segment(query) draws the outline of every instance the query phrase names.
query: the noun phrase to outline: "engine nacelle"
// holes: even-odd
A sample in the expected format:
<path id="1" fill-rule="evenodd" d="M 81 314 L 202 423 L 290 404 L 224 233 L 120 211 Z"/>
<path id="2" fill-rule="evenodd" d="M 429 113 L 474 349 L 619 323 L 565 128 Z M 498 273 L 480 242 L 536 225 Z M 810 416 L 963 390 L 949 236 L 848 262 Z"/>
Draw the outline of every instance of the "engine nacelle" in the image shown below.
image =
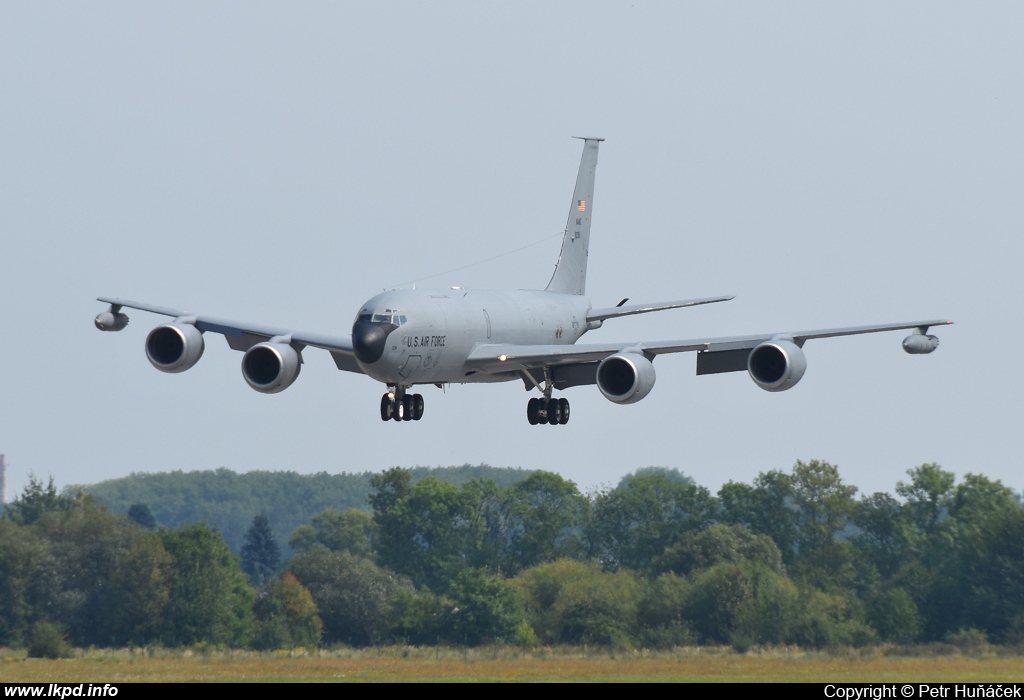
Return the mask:
<path id="1" fill-rule="evenodd" d="M 126 314 L 118 312 L 116 313 L 107 311 L 97 315 L 94 322 L 97 328 L 102 331 L 119 331 L 124 329 L 128 324 L 129 318 Z"/>
<path id="2" fill-rule="evenodd" d="M 291 345 L 286 343 L 265 342 L 252 346 L 245 354 L 242 361 L 242 373 L 249 386 L 259 392 L 269 394 L 277 393 L 289 387 L 298 376 L 301 368 L 301 356 Z"/>
<path id="3" fill-rule="evenodd" d="M 933 335 L 913 334 L 903 340 L 902 344 L 903 350 L 909 354 L 927 354 L 932 352 L 939 346 L 939 338 Z"/>
<path id="4" fill-rule="evenodd" d="M 147 358 L 156 369 L 169 373 L 183 372 L 194 366 L 202 356 L 204 351 L 204 340 L 201 332 L 192 324 L 176 322 L 159 326 L 151 331 L 147 337 L 145 345 Z"/>
<path id="5" fill-rule="evenodd" d="M 748 372 L 755 383 L 764 390 L 772 392 L 786 391 L 797 384 L 806 371 L 806 361 L 803 351 L 793 341 L 782 339 L 773 339 L 760 344 L 752 350 L 748 357 Z"/>
<path id="6" fill-rule="evenodd" d="M 640 353 L 621 353 L 607 357 L 601 361 L 596 371 L 596 382 L 602 394 L 610 401 L 621 404 L 630 404 L 639 401 L 647 396 L 655 385 L 656 375 L 652 362 Z"/>

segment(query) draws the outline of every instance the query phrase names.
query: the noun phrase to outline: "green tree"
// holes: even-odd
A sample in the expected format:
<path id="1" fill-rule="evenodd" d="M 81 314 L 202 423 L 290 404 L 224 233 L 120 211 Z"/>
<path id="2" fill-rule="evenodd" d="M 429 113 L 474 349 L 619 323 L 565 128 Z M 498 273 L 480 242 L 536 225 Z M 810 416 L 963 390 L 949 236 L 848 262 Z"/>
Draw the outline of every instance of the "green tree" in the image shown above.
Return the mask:
<path id="1" fill-rule="evenodd" d="M 449 582 L 466 564 L 466 560 L 479 541 L 479 520 L 473 517 L 473 493 L 430 477 L 404 490 L 401 485 L 405 480 L 391 470 L 375 495 L 371 497 L 374 505 L 374 518 L 380 534 L 379 554 L 382 563 L 397 572 L 409 576 L 416 585 L 425 585 L 435 592 L 445 591 Z"/>
<path id="2" fill-rule="evenodd" d="M 68 510 L 73 506 L 74 498 L 58 493 L 52 475 L 46 486 L 31 473 L 28 484 L 20 495 L 5 508 L 4 517 L 19 524 L 26 525 L 33 525 L 41 518 L 44 513 Z"/>
<path id="3" fill-rule="evenodd" d="M 716 503 L 705 488 L 678 482 L 660 473 L 632 477 L 620 487 L 598 494 L 595 499 L 590 527 L 591 538 L 602 562 L 610 568 L 650 569 L 659 556 L 685 533 L 700 530 L 711 522 L 716 509 Z"/>
<path id="4" fill-rule="evenodd" d="M 221 535 L 202 522 L 175 530 L 165 529 L 160 534 L 164 547 L 171 557 L 171 570 L 169 600 L 166 608 L 163 640 L 172 645 L 186 645 L 202 642 L 240 646 L 247 643 L 252 624 L 252 607 L 255 597 L 237 560 L 225 543 Z"/>
<path id="5" fill-rule="evenodd" d="M 744 561 L 760 564 L 779 573 L 783 572 L 781 553 L 771 538 L 765 535 L 759 535 L 740 525 L 714 524 L 697 533 L 685 533 L 678 543 L 667 549 L 658 562 L 658 571 L 669 571 L 685 575 L 711 567 L 721 562 L 738 563 Z"/>
<path id="6" fill-rule="evenodd" d="M 813 460 L 807 463 L 798 461 L 793 470 L 793 501 L 796 529 L 797 561 L 794 569 L 799 577 L 822 589 L 832 590 L 851 585 L 857 575 L 853 564 L 855 554 L 850 545 L 836 540 L 835 535 L 846 527 L 855 506 L 854 496 L 857 490 L 855 486 L 844 484 L 836 467 L 826 462 Z"/>
<path id="7" fill-rule="evenodd" d="M 59 580 L 56 567 L 47 541 L 33 528 L 18 525 L 8 520 L 0 519 L 0 646 L 21 646 L 25 643 L 31 626 L 42 618 L 45 613 L 55 607 L 54 603 L 59 594 Z"/>
<path id="8" fill-rule="evenodd" d="M 456 576 L 449 587 L 448 596 L 455 604 L 450 619 L 449 638 L 457 643 L 473 646 L 491 642 L 512 642 L 526 622 L 525 613 L 513 586 L 481 569 L 465 569 Z"/>
<path id="9" fill-rule="evenodd" d="M 159 639 L 165 624 L 165 612 L 170 599 L 173 562 L 171 557 L 164 547 L 162 538 L 156 533 L 149 533 L 133 543 L 125 554 L 116 564 L 105 590 L 103 605 L 104 613 L 98 621 L 98 634 L 107 644 L 120 645 L 130 644 L 143 645 Z"/>
<path id="10" fill-rule="evenodd" d="M 860 499 L 852 513 L 851 520 L 859 528 L 859 533 L 852 538 L 852 542 L 868 561 L 882 576 L 891 577 L 912 555 L 909 539 L 909 526 L 907 522 L 905 508 L 888 493 L 878 492 Z"/>
<path id="11" fill-rule="evenodd" d="M 280 562 L 280 549 L 276 540 L 273 535 L 267 515 L 261 514 L 254 517 L 252 524 L 246 535 L 246 540 L 241 550 L 242 560 L 242 568 L 256 587 L 260 585 L 274 575 Z"/>
<path id="12" fill-rule="evenodd" d="M 332 510 L 326 510 L 314 516 L 310 524 L 302 526 L 295 531 L 289 540 L 289 546 L 298 551 L 306 551 L 318 543 L 333 551 L 347 551 L 357 556 L 373 558 L 374 554 L 377 527 L 371 515 L 364 511 L 356 509 L 350 509 L 343 512 Z"/>
<path id="13" fill-rule="evenodd" d="M 146 529 L 154 529 L 158 526 L 156 519 L 148 505 L 141 503 L 136 503 L 131 506 L 128 511 L 128 517 Z"/>
<path id="14" fill-rule="evenodd" d="M 718 495 L 721 511 L 721 519 L 724 523 L 744 526 L 756 533 L 766 535 L 776 543 L 785 563 L 792 563 L 796 553 L 797 529 L 796 511 L 793 503 L 794 491 L 794 480 L 792 476 L 779 470 L 760 473 L 751 485 L 730 481 L 723 486 Z"/>
<path id="15" fill-rule="evenodd" d="M 52 606 L 47 613 L 51 620 L 62 624 L 71 642 L 79 646 L 112 644 L 107 624 L 120 602 L 111 595 L 111 577 L 117 571 L 135 543 L 146 535 L 146 531 L 123 515 L 111 513 L 91 496 L 81 494 L 69 500 L 66 508 L 41 513 L 35 528 L 48 542 L 60 588 L 60 595 L 52 601 Z"/>
<path id="16" fill-rule="evenodd" d="M 311 594 L 291 572 L 285 572 L 275 581 L 273 586 L 260 595 L 255 606 L 256 619 L 253 643 L 256 648 L 265 650 L 301 647 L 317 647 L 322 635 L 323 624 Z"/>
<path id="17" fill-rule="evenodd" d="M 407 579 L 377 565 L 371 561 L 343 551 L 333 552 L 320 545 L 294 556 L 287 567 L 311 594 L 323 623 L 323 638 L 326 643 L 344 643 L 359 646 L 381 643 L 389 638 L 392 629 L 397 623 L 402 592 L 413 590 Z"/>
<path id="18" fill-rule="evenodd" d="M 628 645 L 634 642 L 637 629 L 637 612 L 641 594 L 640 583 L 633 574 L 625 570 L 605 572 L 596 564 L 562 559 L 552 563 L 542 564 L 522 572 L 512 582 L 520 592 L 531 625 L 544 643 L 581 643 L 607 645 Z"/>
<path id="19" fill-rule="evenodd" d="M 585 519 L 588 502 L 573 482 L 551 472 L 536 471 L 509 490 L 511 518 L 508 536 L 510 556 L 506 561 L 504 570 L 511 574 L 541 563 L 551 562 L 563 557 L 580 557 L 583 551 L 580 535 Z"/>

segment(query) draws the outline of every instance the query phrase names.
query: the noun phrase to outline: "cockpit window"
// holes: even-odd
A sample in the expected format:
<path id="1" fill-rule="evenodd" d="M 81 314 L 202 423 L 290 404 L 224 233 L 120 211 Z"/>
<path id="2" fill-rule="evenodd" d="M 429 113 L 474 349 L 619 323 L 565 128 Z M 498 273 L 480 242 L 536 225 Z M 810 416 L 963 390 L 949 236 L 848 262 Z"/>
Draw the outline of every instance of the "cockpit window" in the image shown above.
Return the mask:
<path id="1" fill-rule="evenodd" d="M 385 312 L 372 314 L 372 318 L 370 315 L 360 315 L 360 320 L 372 320 L 372 322 L 393 324 L 397 326 L 401 326 L 407 322 L 406 317 L 390 310 L 385 310 Z"/>

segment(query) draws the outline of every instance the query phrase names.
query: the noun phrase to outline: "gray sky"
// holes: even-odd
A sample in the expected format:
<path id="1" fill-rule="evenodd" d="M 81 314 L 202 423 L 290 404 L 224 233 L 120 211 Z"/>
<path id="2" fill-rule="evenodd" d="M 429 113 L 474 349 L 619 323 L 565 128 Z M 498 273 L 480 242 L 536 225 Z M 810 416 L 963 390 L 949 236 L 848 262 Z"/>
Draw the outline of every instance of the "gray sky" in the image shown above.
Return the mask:
<path id="1" fill-rule="evenodd" d="M 340 472 L 475 463 L 555 470 L 588 489 L 650 464 L 677 467 L 710 488 L 818 457 L 830 461 L 861 491 L 891 490 L 908 467 L 934 461 L 960 475 L 973 471 L 1024 487 L 1014 437 L 1022 424 L 1022 331 L 1015 312 L 1024 295 L 1024 6 L 1019 3 L 524 3 L 35 3 L 0 1 L 0 451 L 8 455 L 12 496 L 24 487 L 29 470 L 64 485 L 120 477 L 135 471 L 217 468 Z M 309 351 L 297 384 L 280 395 L 258 395 L 240 377 L 240 355 L 212 335 L 201 363 L 181 376 L 157 373 L 144 358 L 143 340 L 158 318 L 138 311 L 121 334 L 100 334 L 92 325 L 100 294 L 326 333 L 347 333 L 361 301 L 394 285 L 543 288 L 555 263 L 581 150 L 572 135 L 601 135 L 587 291 L 596 306 L 732 293 L 734 302 L 610 322 L 585 340 L 671 339 L 947 317 L 957 321 L 931 356 L 911 357 L 900 350 L 901 333 L 809 342 L 807 375 L 788 393 L 766 394 L 741 373 L 696 378 L 692 353 L 659 358 L 655 391 L 638 405 L 613 406 L 593 387 L 571 388 L 572 422 L 558 429 L 527 425 L 522 383 L 424 389 L 427 413 L 420 423 L 382 423 L 377 412 L 382 385 L 335 369 L 328 353 Z M 435 275 L 538 242 L 525 250 L 452 273 Z"/>

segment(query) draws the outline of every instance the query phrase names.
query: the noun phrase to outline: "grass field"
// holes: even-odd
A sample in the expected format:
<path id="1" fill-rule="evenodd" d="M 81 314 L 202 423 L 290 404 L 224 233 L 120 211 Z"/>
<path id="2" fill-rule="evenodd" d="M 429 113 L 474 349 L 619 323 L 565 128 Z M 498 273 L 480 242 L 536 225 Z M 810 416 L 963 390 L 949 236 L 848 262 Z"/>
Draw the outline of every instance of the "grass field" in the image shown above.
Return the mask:
<path id="1" fill-rule="evenodd" d="M 164 650 L 88 650 L 66 660 L 26 659 L 23 652 L 0 651 L 0 682 L 259 682 L 496 681 L 570 681 L 773 682 L 1018 682 L 1024 679 L 1024 655 L 983 653 L 968 656 L 957 653 L 913 656 L 889 655 L 882 649 L 844 653 L 807 652 L 793 649 L 768 649 L 739 654 L 726 649 L 692 648 L 661 652 L 592 650 L 573 648 L 522 650 L 506 648 L 446 649 L 392 647 L 381 649 L 279 652 Z"/>

